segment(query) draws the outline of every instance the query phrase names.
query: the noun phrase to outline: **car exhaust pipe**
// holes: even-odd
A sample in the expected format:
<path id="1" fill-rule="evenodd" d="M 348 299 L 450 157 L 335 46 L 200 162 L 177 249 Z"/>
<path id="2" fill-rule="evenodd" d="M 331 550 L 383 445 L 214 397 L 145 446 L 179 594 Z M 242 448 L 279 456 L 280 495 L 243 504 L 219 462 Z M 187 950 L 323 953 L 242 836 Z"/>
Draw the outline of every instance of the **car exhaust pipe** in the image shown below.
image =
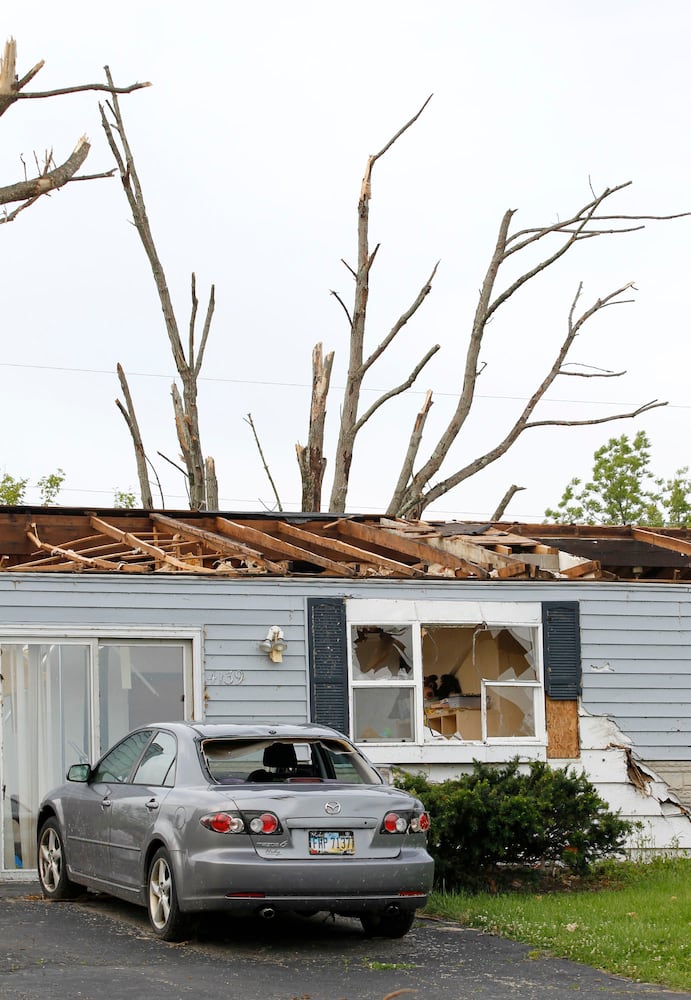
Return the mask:
<path id="1" fill-rule="evenodd" d="M 389 904 L 386 908 L 385 913 L 389 916 L 394 916 L 398 915 L 401 911 L 400 912 L 400 907 L 396 904 Z"/>
<path id="2" fill-rule="evenodd" d="M 268 906 L 260 909 L 259 914 L 262 919 L 269 920 L 273 919 L 277 913 L 273 907 Z"/>

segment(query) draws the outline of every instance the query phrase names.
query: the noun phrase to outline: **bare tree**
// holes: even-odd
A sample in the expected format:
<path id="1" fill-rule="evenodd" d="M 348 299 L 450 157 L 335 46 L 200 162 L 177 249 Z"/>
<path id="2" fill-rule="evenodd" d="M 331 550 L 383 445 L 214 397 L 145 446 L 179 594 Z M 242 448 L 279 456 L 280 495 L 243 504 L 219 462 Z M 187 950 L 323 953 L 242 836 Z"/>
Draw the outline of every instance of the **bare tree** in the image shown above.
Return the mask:
<path id="1" fill-rule="evenodd" d="M 124 190 L 132 212 L 133 221 L 150 264 L 161 306 L 172 353 L 182 385 L 182 396 L 175 382 L 171 389 L 176 430 L 186 473 L 189 501 L 192 509 L 218 509 L 218 488 L 213 459 L 204 456 L 201 441 L 198 407 L 198 382 L 215 307 L 215 288 L 211 286 L 200 342 L 197 349 L 196 338 L 198 304 L 195 273 L 191 277 L 191 305 L 186 354 L 183 347 L 178 324 L 164 271 L 153 239 L 142 190 L 117 96 L 113 90 L 110 69 L 104 68 L 112 96 L 106 107 L 100 106 L 102 124 L 115 159 Z M 127 422 L 133 440 L 142 496 L 150 496 L 145 462 L 141 460 L 145 454 L 140 436 L 135 435 L 133 425 L 121 403 L 116 401 Z M 119 365 L 120 380 L 124 393 L 129 394 L 124 374 Z M 133 407 L 128 402 L 127 413 L 133 415 Z"/>
<path id="2" fill-rule="evenodd" d="M 61 164 L 55 164 L 52 150 L 45 154 L 42 162 L 36 161 L 37 175 L 31 179 L 25 176 L 22 180 L 0 187 L 0 205 L 17 204 L 11 212 L 6 209 L 0 217 L 0 224 L 11 222 L 24 210 L 32 205 L 41 197 L 73 181 L 81 181 L 113 176 L 114 170 L 88 175 L 76 175 L 89 155 L 90 145 L 86 137 L 81 135 L 69 157 Z M 0 61 L 0 117 L 17 101 L 43 99 L 87 91 L 107 91 L 113 94 L 125 94 L 150 85 L 149 83 L 136 83 L 126 87 L 115 87 L 111 79 L 107 85 L 97 83 L 79 85 L 42 92 L 28 92 L 24 89 L 34 78 L 45 64 L 43 60 L 36 64 L 20 79 L 16 72 L 17 48 L 15 39 L 11 38 L 5 43 L 3 55 Z"/>
<path id="3" fill-rule="evenodd" d="M 375 154 L 368 158 L 361 188 L 358 206 L 358 252 L 356 269 L 343 262 L 354 278 L 355 288 L 352 315 L 339 296 L 333 292 L 346 313 L 350 328 L 350 346 L 348 370 L 341 411 L 339 432 L 334 461 L 334 475 L 329 510 L 336 512 L 344 512 L 356 437 L 364 425 L 385 402 L 404 391 L 412 385 L 420 372 L 441 346 L 437 344 L 429 350 L 404 382 L 383 394 L 360 416 L 359 409 L 361 389 L 366 374 L 417 311 L 430 291 L 438 265 L 435 265 L 411 305 L 402 313 L 376 348 L 366 358 L 364 353 L 370 273 L 379 249 L 379 243 L 369 252 L 369 206 L 372 194 L 372 173 L 375 164 L 418 119 L 431 99 L 431 94 L 416 114 Z M 305 493 L 305 474 L 303 470 L 303 497 Z M 321 499 L 315 495 L 311 498 L 316 501 Z"/>
<path id="4" fill-rule="evenodd" d="M 425 508 L 455 487 L 502 457 L 526 429 L 549 426 L 581 426 L 631 418 L 667 403 L 651 400 L 632 410 L 598 418 L 574 420 L 534 419 L 534 412 L 557 377 L 620 377 L 626 373 L 567 368 L 567 353 L 586 322 L 606 307 L 632 301 L 623 296 L 634 286 L 630 283 L 598 299 L 577 316 L 576 312 L 583 288 L 580 284 L 568 313 L 566 334 L 551 365 L 519 415 L 494 446 L 444 478 L 437 479 L 451 449 L 471 413 L 480 372 L 479 355 L 488 325 L 498 312 L 524 285 L 545 271 L 583 240 L 634 232 L 643 228 L 645 221 L 680 218 L 691 213 L 679 213 L 669 216 L 605 214 L 604 204 L 629 185 L 630 181 L 605 190 L 560 222 L 511 232 L 514 210 L 507 211 L 502 218 L 496 244 L 484 278 L 470 332 L 459 399 L 454 414 L 425 459 L 415 468 L 432 399 L 429 391 L 421 411 L 417 414 L 387 512 L 391 516 L 420 517 Z M 358 267 L 349 269 L 356 283 L 352 314 L 341 298 L 333 292 L 346 315 L 350 330 L 350 357 L 341 410 L 339 434 L 334 457 L 334 476 L 329 511 L 342 514 L 345 510 L 355 438 L 364 425 L 385 402 L 410 387 L 440 345 L 431 348 L 405 382 L 383 394 L 366 412 L 358 413 L 364 377 L 423 302 L 431 287 L 437 265 L 413 302 L 369 356 L 364 355 L 370 273 L 380 245 L 369 251 L 368 238 L 372 167 L 417 120 L 431 98 L 367 163 L 358 206 Z M 321 496 L 311 486 L 312 464 L 319 464 L 323 473 L 326 457 L 314 454 L 309 465 L 299 445 L 298 451 L 303 487 L 303 509 L 316 509 Z M 527 261 L 522 272 L 497 291 L 501 266 L 511 259 L 514 274 L 516 259 Z M 311 410 L 324 416 L 326 409 L 326 389 L 314 379 Z M 500 504 L 502 511 L 518 488 L 513 488 Z M 537 262 L 531 254 L 537 245 L 543 252 Z"/>

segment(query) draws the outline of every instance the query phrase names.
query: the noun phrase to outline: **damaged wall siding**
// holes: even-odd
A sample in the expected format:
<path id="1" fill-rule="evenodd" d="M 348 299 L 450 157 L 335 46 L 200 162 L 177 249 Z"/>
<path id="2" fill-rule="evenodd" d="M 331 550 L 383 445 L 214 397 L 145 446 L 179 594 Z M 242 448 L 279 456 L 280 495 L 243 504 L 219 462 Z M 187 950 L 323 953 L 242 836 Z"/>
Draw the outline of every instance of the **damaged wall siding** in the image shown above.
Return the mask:
<path id="1" fill-rule="evenodd" d="M 618 582 L 454 581 L 263 579 L 246 580 L 164 575 L 149 576 L 16 574 L 0 573 L 0 638 L 19 627 L 52 626 L 57 634 L 69 634 L 70 627 L 103 626 L 113 629 L 196 627 L 203 630 L 205 714 L 207 719 L 305 721 L 310 710 L 307 664 L 306 601 L 309 597 L 360 598 L 371 600 L 539 602 L 561 600 L 580 601 L 583 689 L 580 724 L 581 762 L 611 804 L 655 827 L 652 839 L 662 846 L 677 842 L 691 847 L 691 819 L 675 804 L 664 779 L 676 774 L 691 782 L 691 586 L 684 584 L 630 584 Z M 641 761 L 664 763 L 647 793 L 634 787 L 625 768 L 627 745 Z M 280 664 L 273 664 L 257 647 L 272 624 L 281 628 L 289 645 Z M 421 756 L 434 764 L 435 778 L 459 771 L 458 765 L 441 766 L 442 748 L 435 745 L 431 754 L 422 746 Z M 493 746 L 490 759 L 505 760 L 516 754 L 516 746 Z M 396 764 L 396 747 L 391 747 L 391 762 Z M 565 745 L 573 746 L 572 730 Z"/>

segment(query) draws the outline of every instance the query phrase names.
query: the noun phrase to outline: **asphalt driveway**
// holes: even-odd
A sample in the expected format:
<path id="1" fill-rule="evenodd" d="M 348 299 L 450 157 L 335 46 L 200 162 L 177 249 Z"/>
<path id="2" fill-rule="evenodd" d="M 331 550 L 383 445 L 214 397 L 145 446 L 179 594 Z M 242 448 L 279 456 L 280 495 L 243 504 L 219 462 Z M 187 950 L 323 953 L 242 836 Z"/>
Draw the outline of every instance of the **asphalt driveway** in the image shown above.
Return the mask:
<path id="1" fill-rule="evenodd" d="M 471 997 L 486 1000 L 549 1000 L 577 994 L 580 1000 L 618 1000 L 691 996 L 602 974 L 586 966 L 536 953 L 531 947 L 445 923 L 421 919 L 401 941 L 364 938 L 358 921 L 339 918 L 278 918 L 272 921 L 211 919 L 204 922 L 190 941 L 177 945 L 160 942 L 150 932 L 144 910 L 105 896 L 90 894 L 73 903 L 47 903 L 41 899 L 37 883 L 0 883 L 0 996 L 5 1000 L 44 1000 L 49 997 L 113 1000 L 138 997 L 148 1000 L 219 996 L 256 1000 L 380 1000 L 397 990 L 404 1000 L 463 1000 Z"/>

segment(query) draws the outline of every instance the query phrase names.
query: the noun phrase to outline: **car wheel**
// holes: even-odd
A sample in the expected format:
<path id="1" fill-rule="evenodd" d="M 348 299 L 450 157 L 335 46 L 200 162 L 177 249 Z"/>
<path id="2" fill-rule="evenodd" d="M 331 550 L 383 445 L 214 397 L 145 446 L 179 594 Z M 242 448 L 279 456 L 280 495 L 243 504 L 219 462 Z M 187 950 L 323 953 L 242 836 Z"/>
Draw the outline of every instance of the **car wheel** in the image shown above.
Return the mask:
<path id="1" fill-rule="evenodd" d="M 160 848 L 154 855 L 149 868 L 147 887 L 147 906 L 150 923 L 155 934 L 162 939 L 168 941 L 179 941 L 184 937 L 187 929 L 187 921 L 179 909 L 173 873 L 169 856 L 165 848 Z"/>
<path id="2" fill-rule="evenodd" d="M 415 918 L 415 911 L 401 911 L 394 913 L 387 913 L 383 912 L 363 914 L 360 918 L 364 932 L 369 936 L 396 938 L 403 937 L 411 928 Z"/>
<path id="3" fill-rule="evenodd" d="M 68 878 L 63 836 L 56 818 L 50 818 L 45 821 L 40 830 L 38 840 L 38 875 L 43 895 L 48 899 L 61 900 L 74 898 L 84 892 L 82 887 L 73 882 Z"/>

